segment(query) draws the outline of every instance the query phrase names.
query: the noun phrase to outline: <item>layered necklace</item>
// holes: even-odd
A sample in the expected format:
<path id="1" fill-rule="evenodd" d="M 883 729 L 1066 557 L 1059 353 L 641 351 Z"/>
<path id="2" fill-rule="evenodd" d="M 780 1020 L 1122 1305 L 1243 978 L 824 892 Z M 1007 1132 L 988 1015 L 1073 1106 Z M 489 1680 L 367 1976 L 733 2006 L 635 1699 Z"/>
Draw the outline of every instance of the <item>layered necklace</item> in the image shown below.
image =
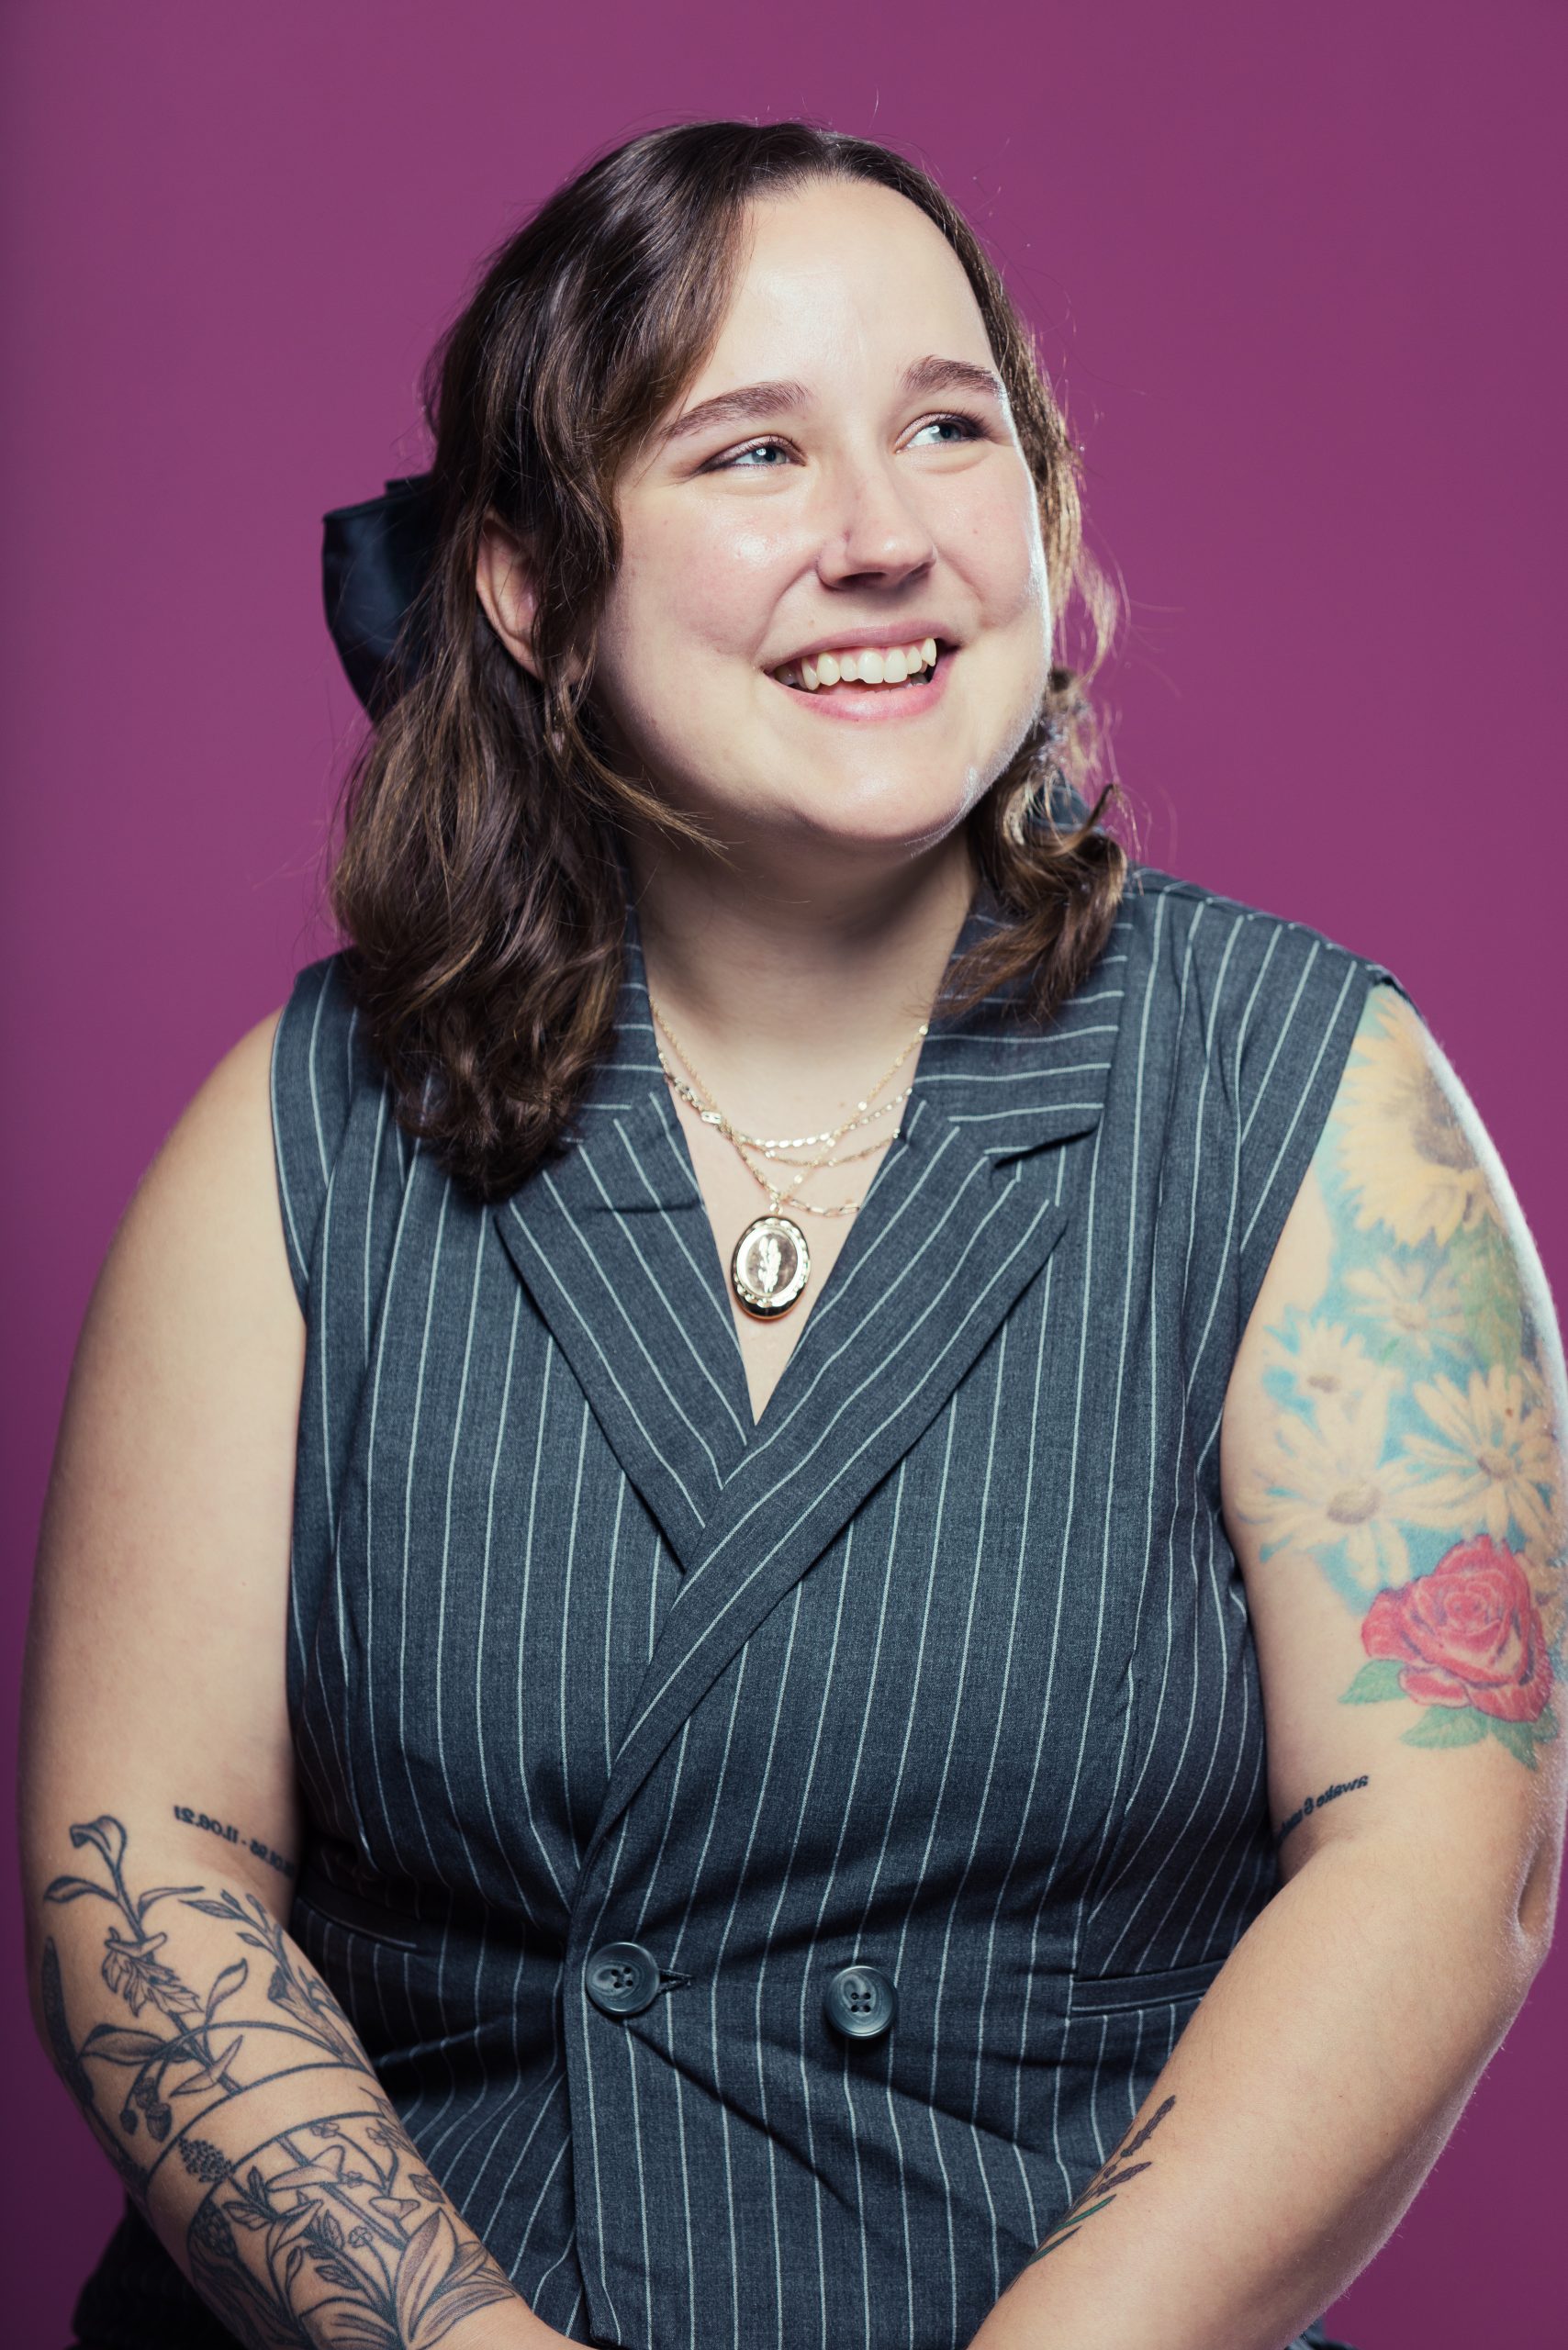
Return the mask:
<path id="1" fill-rule="evenodd" d="M 655 1037 L 660 1068 L 675 1093 L 728 1141 L 768 1198 L 768 1209 L 747 1224 L 735 1243 L 728 1269 L 732 1288 L 744 1311 L 760 1320 L 773 1320 L 789 1310 L 805 1291 L 812 1270 L 805 1231 L 784 1208 L 828 1217 L 851 1215 L 861 1203 L 859 1197 L 823 1206 L 798 1197 L 812 1172 L 857 1161 L 886 1147 L 887 1135 L 834 1156 L 835 1146 L 846 1136 L 869 1126 L 900 1108 L 913 1089 L 910 1086 L 879 1102 L 878 1097 L 929 1032 L 925 1020 L 843 1123 L 819 1133 L 790 1137 L 762 1137 L 744 1131 L 722 1111 L 686 1048 L 649 995 L 655 1024 L 687 1069 L 686 1078 L 671 1066 Z M 787 1189 L 764 1169 L 786 1166 L 799 1170 Z M 816 1154 L 801 1159 L 801 1150 Z"/>

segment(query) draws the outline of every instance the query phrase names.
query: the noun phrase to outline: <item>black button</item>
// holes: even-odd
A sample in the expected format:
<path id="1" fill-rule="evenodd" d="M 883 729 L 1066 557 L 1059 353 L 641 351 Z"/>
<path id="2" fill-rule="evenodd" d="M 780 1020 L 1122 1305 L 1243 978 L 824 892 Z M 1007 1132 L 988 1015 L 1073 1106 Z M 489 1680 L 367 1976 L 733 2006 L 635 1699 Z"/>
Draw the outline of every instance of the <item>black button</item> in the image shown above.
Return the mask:
<path id="1" fill-rule="evenodd" d="M 650 2005 L 662 1987 L 658 1963 L 644 1946 L 631 1942 L 616 1942 L 602 1946 L 589 1956 L 585 1970 L 586 1987 L 594 2003 L 607 2015 L 625 2016 L 640 2012 Z"/>
<path id="2" fill-rule="evenodd" d="M 823 2003 L 829 2023 L 844 2036 L 857 2039 L 877 2038 L 890 2028 L 897 2013 L 897 1993 L 892 1980 L 879 1967 L 856 1964 L 842 1968 L 829 1980 Z"/>

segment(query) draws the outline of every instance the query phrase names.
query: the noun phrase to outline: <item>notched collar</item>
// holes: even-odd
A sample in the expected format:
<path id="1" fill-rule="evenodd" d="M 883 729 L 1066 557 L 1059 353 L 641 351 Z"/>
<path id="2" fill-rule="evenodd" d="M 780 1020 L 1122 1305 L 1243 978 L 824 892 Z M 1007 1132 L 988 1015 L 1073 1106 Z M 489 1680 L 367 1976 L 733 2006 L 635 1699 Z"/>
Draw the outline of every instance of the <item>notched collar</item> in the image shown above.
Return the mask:
<path id="1" fill-rule="evenodd" d="M 975 1006 L 932 1022 L 893 1149 L 922 1118 L 950 1122 L 971 1152 L 999 1161 L 1092 1131 L 1102 1115 L 1121 1012 L 1123 959 L 1114 943 L 1088 979 L 1042 1028 L 1021 1013 L 1022 985 L 994 990 Z M 611 1051 L 597 1070 L 574 1121 L 574 1138 L 549 1169 L 549 1185 L 585 1214 L 701 1209 L 702 1198 L 670 1091 L 660 1067 L 635 910 L 629 906 L 624 973 Z M 950 964 L 1001 921 L 983 888 L 954 944 Z M 540 1184 L 536 1175 L 512 1197 L 518 1203 Z"/>
<path id="2" fill-rule="evenodd" d="M 588 1397 L 602 1431 L 685 1572 L 618 1762 L 601 1832 L 725 1661 L 931 1421 L 1070 1224 L 1073 1191 L 1029 1157 L 1092 1131 L 1102 1116 L 1119 1024 L 1122 961 L 1115 936 L 1092 978 L 1045 1027 L 1023 1023 L 1004 990 L 933 1023 L 902 1121 L 759 1421 L 754 1423 L 726 1280 L 678 1117 L 658 1064 L 634 918 L 614 1047 L 597 1071 L 570 1147 L 493 1211 L 512 1262 Z M 953 951 L 961 953 L 996 916 L 982 901 L 972 908 Z"/>

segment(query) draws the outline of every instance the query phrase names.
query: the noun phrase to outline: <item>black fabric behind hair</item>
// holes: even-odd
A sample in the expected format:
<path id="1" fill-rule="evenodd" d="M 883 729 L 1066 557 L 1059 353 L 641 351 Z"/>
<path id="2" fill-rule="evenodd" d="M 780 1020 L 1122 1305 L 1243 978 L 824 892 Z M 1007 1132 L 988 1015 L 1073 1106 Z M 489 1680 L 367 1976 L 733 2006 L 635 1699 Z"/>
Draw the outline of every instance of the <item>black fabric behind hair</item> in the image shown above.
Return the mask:
<path id="1" fill-rule="evenodd" d="M 393 698 L 417 674 L 425 655 L 420 622 L 414 618 L 398 663 L 393 663 L 400 633 L 432 571 L 437 546 L 438 517 L 431 474 L 388 479 L 383 496 L 328 512 L 323 518 L 323 589 L 327 624 L 351 684 L 371 717 L 379 719 Z"/>

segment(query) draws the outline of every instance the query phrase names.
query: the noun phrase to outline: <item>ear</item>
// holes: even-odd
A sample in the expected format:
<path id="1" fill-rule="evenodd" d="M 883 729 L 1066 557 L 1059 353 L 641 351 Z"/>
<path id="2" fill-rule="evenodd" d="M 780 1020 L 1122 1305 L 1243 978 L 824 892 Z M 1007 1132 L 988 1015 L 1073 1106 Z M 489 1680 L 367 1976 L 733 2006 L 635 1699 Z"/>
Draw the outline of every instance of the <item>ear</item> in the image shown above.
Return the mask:
<path id="1" fill-rule="evenodd" d="M 537 679 L 541 674 L 533 651 L 533 633 L 538 600 L 535 583 L 521 543 L 492 511 L 485 517 L 476 569 L 476 588 L 488 619 L 504 644 L 523 668 Z"/>

